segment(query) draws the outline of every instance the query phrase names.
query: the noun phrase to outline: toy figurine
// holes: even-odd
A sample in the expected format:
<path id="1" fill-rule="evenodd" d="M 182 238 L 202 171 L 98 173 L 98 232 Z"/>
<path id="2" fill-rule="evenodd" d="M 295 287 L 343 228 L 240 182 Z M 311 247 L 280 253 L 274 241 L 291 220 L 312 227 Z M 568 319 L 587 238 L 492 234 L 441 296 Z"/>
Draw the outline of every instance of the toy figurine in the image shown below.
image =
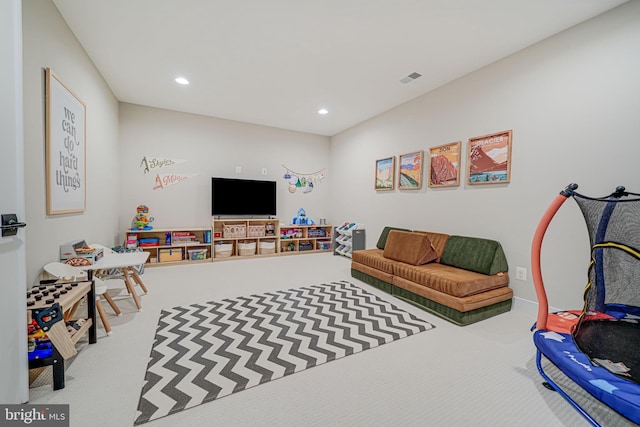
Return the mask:
<path id="1" fill-rule="evenodd" d="M 292 224 L 301 225 L 311 225 L 315 224 L 314 220 L 306 217 L 306 213 L 304 209 L 301 208 L 298 212 L 296 218 L 295 216 L 292 220 Z"/>
<path id="2" fill-rule="evenodd" d="M 139 205 L 137 208 L 137 214 L 133 221 L 133 225 L 132 230 L 150 230 L 154 228 L 148 224 L 154 221 L 154 218 L 149 216 L 149 211 L 147 205 Z"/>

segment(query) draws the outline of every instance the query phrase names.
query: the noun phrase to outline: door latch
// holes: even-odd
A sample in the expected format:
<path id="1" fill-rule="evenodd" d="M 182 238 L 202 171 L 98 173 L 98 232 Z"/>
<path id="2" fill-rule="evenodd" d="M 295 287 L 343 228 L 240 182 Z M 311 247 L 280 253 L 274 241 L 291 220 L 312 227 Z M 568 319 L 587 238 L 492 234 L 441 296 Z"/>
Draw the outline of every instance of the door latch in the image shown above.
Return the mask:
<path id="1" fill-rule="evenodd" d="M 1 225 L 0 227 L 2 231 L 2 237 L 13 236 L 17 234 L 18 228 L 24 228 L 27 224 L 23 222 L 18 222 L 17 215 L 15 214 L 1 214 Z"/>

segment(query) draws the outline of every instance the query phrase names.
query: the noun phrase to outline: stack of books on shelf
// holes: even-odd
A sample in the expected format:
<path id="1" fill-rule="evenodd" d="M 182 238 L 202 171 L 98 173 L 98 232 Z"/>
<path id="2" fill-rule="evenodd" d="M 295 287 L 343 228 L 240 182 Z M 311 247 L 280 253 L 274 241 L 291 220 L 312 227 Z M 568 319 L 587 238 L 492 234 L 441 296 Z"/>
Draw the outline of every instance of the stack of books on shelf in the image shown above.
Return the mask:
<path id="1" fill-rule="evenodd" d="M 172 245 L 197 245 L 201 243 L 197 240 L 196 241 L 196 236 L 190 232 L 173 231 L 171 241 Z"/>
<path id="2" fill-rule="evenodd" d="M 138 246 L 138 242 L 137 235 L 136 233 L 126 233 L 126 239 L 125 244 L 126 248 L 135 248 Z"/>
<path id="3" fill-rule="evenodd" d="M 159 238 L 155 238 L 151 237 L 153 238 L 142 238 L 138 239 L 138 246 L 141 247 L 155 247 L 159 245 Z"/>

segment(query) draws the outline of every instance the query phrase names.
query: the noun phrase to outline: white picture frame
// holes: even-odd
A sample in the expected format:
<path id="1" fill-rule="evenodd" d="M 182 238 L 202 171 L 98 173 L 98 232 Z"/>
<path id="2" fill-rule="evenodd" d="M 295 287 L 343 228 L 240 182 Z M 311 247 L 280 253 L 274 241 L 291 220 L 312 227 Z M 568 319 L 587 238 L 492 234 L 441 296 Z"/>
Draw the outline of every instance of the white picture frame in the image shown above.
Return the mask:
<path id="1" fill-rule="evenodd" d="M 83 101 L 53 73 L 52 69 L 46 68 L 46 121 L 45 126 L 46 132 L 46 202 L 48 215 L 84 212 L 86 205 L 86 107 Z"/>

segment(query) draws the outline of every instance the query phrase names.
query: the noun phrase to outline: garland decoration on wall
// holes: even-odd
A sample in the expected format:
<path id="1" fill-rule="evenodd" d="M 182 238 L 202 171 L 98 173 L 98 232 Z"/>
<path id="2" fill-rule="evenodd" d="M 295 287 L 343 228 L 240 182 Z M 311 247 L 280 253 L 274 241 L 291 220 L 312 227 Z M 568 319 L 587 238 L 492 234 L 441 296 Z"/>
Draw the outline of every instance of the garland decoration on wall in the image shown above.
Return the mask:
<path id="1" fill-rule="evenodd" d="M 299 187 L 302 189 L 303 193 L 307 193 L 311 192 L 317 183 L 324 179 L 324 168 L 318 171 L 310 173 L 304 173 L 296 172 L 287 167 L 286 165 L 282 164 L 282 166 L 286 171 L 282 177 L 288 181 L 288 189 L 290 193 L 295 193 Z"/>

